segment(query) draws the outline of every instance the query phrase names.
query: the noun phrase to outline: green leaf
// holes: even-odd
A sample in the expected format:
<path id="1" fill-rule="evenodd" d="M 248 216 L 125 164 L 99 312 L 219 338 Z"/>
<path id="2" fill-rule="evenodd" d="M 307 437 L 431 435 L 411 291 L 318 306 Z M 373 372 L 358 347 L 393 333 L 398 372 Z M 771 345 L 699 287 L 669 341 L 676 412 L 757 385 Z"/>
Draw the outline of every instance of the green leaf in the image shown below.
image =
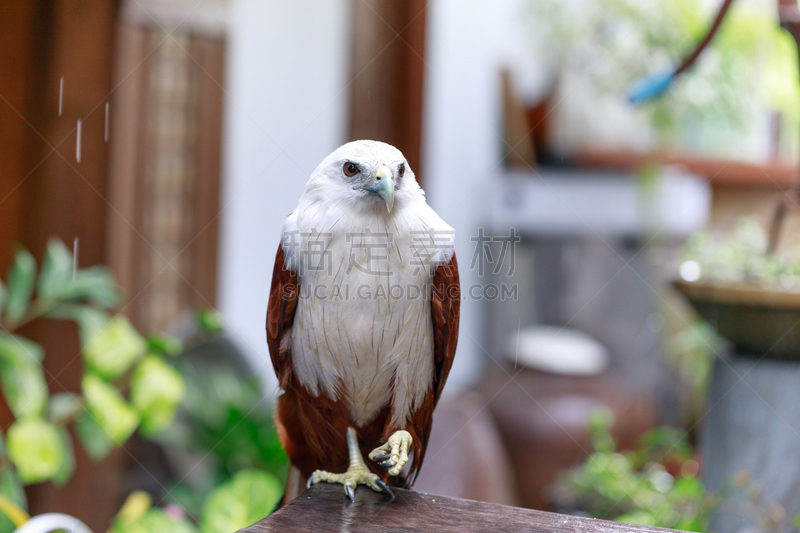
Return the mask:
<path id="1" fill-rule="evenodd" d="M 75 321 L 79 325 L 82 344 L 85 344 L 91 333 L 102 330 L 108 323 L 111 319 L 108 313 L 102 310 L 86 305 L 71 303 L 59 303 L 54 308 L 47 312 L 45 316 L 51 318 Z"/>
<path id="2" fill-rule="evenodd" d="M 140 418 L 136 410 L 126 403 L 117 390 L 96 376 L 89 374 L 82 379 L 82 389 L 89 412 L 107 435 L 110 440 L 119 445 L 123 444 L 130 436 L 139 424 Z"/>
<path id="3" fill-rule="evenodd" d="M 39 345 L 23 337 L 8 333 L 0 333 L 0 349 L 8 352 L 13 353 L 12 358 L 24 361 L 29 361 L 33 364 L 40 365 L 44 358 L 44 351 Z M 0 357 L 2 357 L 2 352 L 0 352 Z"/>
<path id="4" fill-rule="evenodd" d="M 185 393 L 186 389 L 182 376 L 159 356 L 151 355 L 142 360 L 131 377 L 131 401 L 141 416 L 142 421 L 141 430 L 146 436 L 152 436 L 165 428 L 172 422 L 176 410 Z"/>
<path id="5" fill-rule="evenodd" d="M 700 501 L 706 493 L 705 487 L 700 479 L 696 477 L 693 478 L 678 478 L 675 482 L 672 488 L 673 493 L 679 495 L 684 498 Z"/>
<path id="6" fill-rule="evenodd" d="M 23 510 L 27 510 L 27 502 L 24 490 L 14 468 L 10 465 L 6 465 L 0 468 L 0 493 Z M 16 530 L 16 526 L 4 513 L 0 513 L 0 533 L 12 533 Z"/>
<path id="7" fill-rule="evenodd" d="M 84 408 L 79 395 L 68 392 L 54 394 L 50 396 L 47 414 L 48 420 L 59 425 L 63 425 L 76 418 L 79 414 L 83 412 Z"/>
<path id="8" fill-rule="evenodd" d="M 41 300 L 50 301 L 57 299 L 62 293 L 71 281 L 72 275 L 72 254 L 62 241 L 55 239 L 51 239 L 48 243 L 40 274 L 38 286 L 38 295 Z"/>
<path id="9" fill-rule="evenodd" d="M 112 525 L 111 530 L 112 533 L 196 533 L 196 528 L 184 518 L 172 516 L 162 509 L 155 508 L 149 510 L 143 517 L 134 520 L 126 519 L 123 517 L 117 518 Z"/>
<path id="10" fill-rule="evenodd" d="M 152 507 L 152 498 L 147 492 L 140 490 L 136 490 L 128 495 L 122 505 L 115 518 L 126 522 L 130 522 L 141 519 Z"/>
<path id="11" fill-rule="evenodd" d="M 74 473 L 75 467 L 75 461 L 74 452 L 72 444 L 72 440 L 66 428 L 59 428 L 59 433 L 64 451 L 63 459 L 57 471 L 53 477 L 52 480 L 55 484 L 61 486 L 67 483 Z"/>
<path id="12" fill-rule="evenodd" d="M 75 421 L 75 431 L 83 446 L 87 453 L 96 461 L 102 461 L 108 454 L 113 446 L 113 444 L 106 433 L 89 413 L 88 411 L 84 411 Z"/>
<path id="13" fill-rule="evenodd" d="M 224 323 L 220 314 L 213 309 L 201 309 L 196 312 L 196 319 L 202 331 L 209 334 L 215 334 L 221 332 L 224 327 Z"/>
<path id="14" fill-rule="evenodd" d="M 118 315 L 102 325 L 94 317 L 91 324 L 87 326 L 87 317 L 83 318 L 81 333 L 84 358 L 88 366 L 99 375 L 106 379 L 113 379 L 124 373 L 145 353 L 147 346 L 145 341 L 124 316 Z"/>
<path id="15" fill-rule="evenodd" d="M 38 417 L 43 416 L 46 408 L 49 394 L 42 367 L 43 351 L 39 345 L 22 337 L 6 333 L 0 333 L 0 380 L 5 398 L 11 410 L 17 418 L 23 418 L 29 416 Z"/>
<path id="16" fill-rule="evenodd" d="M 122 295 L 109 269 L 101 264 L 88 268 L 79 270 L 76 274 L 75 280 L 69 283 L 62 296 L 68 299 L 86 299 L 96 306 L 109 309 L 117 307 L 122 299 Z"/>
<path id="17" fill-rule="evenodd" d="M 246 527 L 258 521 L 273 511 L 283 492 L 283 488 L 276 477 L 266 472 L 252 470 L 241 470 L 230 480 L 213 491 L 209 496 L 204 505 L 200 525 L 202 530 L 207 533 L 229 533 Z"/>
<path id="18" fill-rule="evenodd" d="M 9 457 L 17 468 L 18 474 L 23 483 L 27 484 L 45 481 L 54 477 L 58 472 L 64 460 L 65 450 L 59 430 L 55 425 L 38 418 L 31 418 L 16 421 L 9 429 L 7 437 Z"/>
<path id="19" fill-rule="evenodd" d="M 28 510 L 27 501 L 24 489 L 15 470 L 12 466 L 8 464 L 0 468 L 0 493 L 21 508 Z"/>
<path id="20" fill-rule="evenodd" d="M 20 249 L 15 255 L 15 259 L 10 271 L 8 278 L 8 295 L 6 305 L 6 316 L 11 323 L 17 322 L 24 314 L 28 307 L 34 284 L 36 272 L 36 263 L 32 255 L 24 249 Z"/>
<path id="21" fill-rule="evenodd" d="M 178 339 L 164 333 L 156 332 L 147 336 L 147 340 L 150 350 L 156 352 L 171 356 L 176 356 L 183 352 L 184 348 L 182 342 Z"/>
<path id="22" fill-rule="evenodd" d="M 13 521 L 9 518 L 2 512 L 0 512 L 0 533 L 14 533 L 17 529 Z"/>

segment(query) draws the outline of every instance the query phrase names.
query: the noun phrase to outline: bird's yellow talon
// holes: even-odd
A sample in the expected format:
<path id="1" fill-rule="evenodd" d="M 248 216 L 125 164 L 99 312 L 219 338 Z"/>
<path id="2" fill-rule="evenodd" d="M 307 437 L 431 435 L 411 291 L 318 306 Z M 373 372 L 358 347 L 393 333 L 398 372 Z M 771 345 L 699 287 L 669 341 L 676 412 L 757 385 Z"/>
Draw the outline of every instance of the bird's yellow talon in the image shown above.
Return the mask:
<path id="1" fill-rule="evenodd" d="M 385 444 L 373 450 L 369 455 L 370 459 L 378 462 L 390 475 L 395 476 L 399 475 L 403 470 L 408 461 L 408 452 L 413 441 L 413 439 L 409 432 L 401 430 L 392 434 Z"/>
<path id="2" fill-rule="evenodd" d="M 308 482 L 308 486 L 321 482 L 344 484 L 344 492 L 351 501 L 355 502 L 355 490 L 358 485 L 366 485 L 376 492 L 384 492 L 393 499 L 394 495 L 387 485 L 375 474 L 370 471 L 363 459 L 360 452 L 355 431 L 348 427 L 347 436 L 350 464 L 345 473 L 332 473 L 321 470 L 314 471 Z"/>

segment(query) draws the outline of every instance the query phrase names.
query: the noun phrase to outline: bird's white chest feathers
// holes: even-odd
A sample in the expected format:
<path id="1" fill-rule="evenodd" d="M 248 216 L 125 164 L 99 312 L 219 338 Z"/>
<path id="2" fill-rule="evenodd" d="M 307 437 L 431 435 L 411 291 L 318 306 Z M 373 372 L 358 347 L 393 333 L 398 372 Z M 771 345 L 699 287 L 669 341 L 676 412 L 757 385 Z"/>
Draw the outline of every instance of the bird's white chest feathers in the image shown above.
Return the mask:
<path id="1" fill-rule="evenodd" d="M 411 196 L 389 216 L 384 206 L 376 203 L 374 209 L 350 210 L 306 197 L 283 225 L 283 246 L 288 266 L 298 273 L 300 296 L 289 337 L 294 371 L 300 383 L 314 395 L 323 394 L 333 400 L 344 399 L 355 425 L 367 425 L 391 401 L 394 427 L 404 427 L 411 413 L 420 406 L 433 381 L 434 367 L 433 331 L 430 306 L 433 268 L 452 259 L 454 232 L 425 202 L 420 190 L 418 196 Z"/>

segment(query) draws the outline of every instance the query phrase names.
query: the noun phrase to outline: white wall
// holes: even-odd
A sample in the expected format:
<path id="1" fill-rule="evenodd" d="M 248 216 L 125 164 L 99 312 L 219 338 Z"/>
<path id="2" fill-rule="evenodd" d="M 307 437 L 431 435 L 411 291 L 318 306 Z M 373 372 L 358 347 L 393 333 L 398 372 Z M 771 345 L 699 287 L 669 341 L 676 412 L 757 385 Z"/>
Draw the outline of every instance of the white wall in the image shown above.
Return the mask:
<path id="1" fill-rule="evenodd" d="M 322 158 L 345 140 L 349 99 L 349 0 L 232 0 L 229 15 L 224 183 L 219 280 L 219 307 L 236 339 L 256 364 L 266 383 L 275 384 L 265 339 L 264 321 L 272 270 L 282 219 L 293 209 L 311 172 Z M 520 21 L 522 0 L 432 0 L 428 6 L 423 166 L 429 202 L 456 231 L 462 281 L 465 287 L 480 281 L 470 267 L 473 251 L 471 239 L 484 219 L 484 195 L 497 181 L 500 170 L 499 68 L 512 65 L 526 88 L 536 87 L 538 69 L 531 61 Z M 475 379 L 483 361 L 482 303 L 466 299 L 462 305 L 462 335 L 447 391 L 450 395 Z"/>
<path id="2" fill-rule="evenodd" d="M 542 85 L 542 68 L 532 59 L 522 23 L 523 9 L 521 0 L 430 0 L 428 16 L 426 84 L 424 110 L 423 166 L 427 183 L 426 190 L 430 204 L 457 231 L 456 246 L 463 289 L 480 281 L 475 270 L 469 269 L 475 248 L 469 237 L 476 235 L 485 218 L 487 193 L 497 184 L 501 170 L 500 70 L 504 66 L 510 66 L 520 84 L 530 92 Z M 495 355 L 498 351 L 486 345 L 482 302 L 468 299 L 462 302 L 461 327 L 457 356 L 446 391 L 453 393 L 477 377 L 487 352 Z"/>
<path id="3" fill-rule="evenodd" d="M 219 270 L 219 308 L 234 339 L 253 361 L 267 384 L 274 388 L 276 382 L 269 358 L 265 334 L 265 317 L 273 265 L 283 219 L 293 210 L 310 174 L 322 159 L 345 140 L 349 102 L 348 81 L 349 31 L 348 0 L 234 0 L 230 3 L 227 60 L 225 112 L 225 136 Z"/>

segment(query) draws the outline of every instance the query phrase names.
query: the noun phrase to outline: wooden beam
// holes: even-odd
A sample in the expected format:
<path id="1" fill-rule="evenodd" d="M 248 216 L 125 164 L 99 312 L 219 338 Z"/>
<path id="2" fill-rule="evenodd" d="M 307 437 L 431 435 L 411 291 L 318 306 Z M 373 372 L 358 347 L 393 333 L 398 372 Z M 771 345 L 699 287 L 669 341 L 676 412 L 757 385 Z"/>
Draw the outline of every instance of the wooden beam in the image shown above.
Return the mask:
<path id="1" fill-rule="evenodd" d="M 425 39 L 426 0 L 353 0 L 352 15 L 353 39 L 352 46 L 350 140 L 371 139 L 383 141 L 395 146 L 403 152 L 421 182 L 420 165 Z"/>
<path id="2" fill-rule="evenodd" d="M 26 155 L 32 132 L 23 117 L 28 116 L 34 103 L 30 97 L 34 87 L 36 65 L 38 57 L 36 47 L 30 45 L 37 41 L 37 6 L 35 2 L 21 2 L 3 1 L 0 13 L 0 33 L 3 37 L 3 44 L 0 48 L 0 104 L 0 135 L 0 271 L 4 276 L 7 271 L 13 254 L 12 245 L 20 240 L 22 229 L 22 219 L 23 195 L 21 189 L 25 179 L 32 169 Z"/>
<path id="3" fill-rule="evenodd" d="M 295 532 L 318 531 L 322 532 L 347 531 L 351 533 L 374 533 L 378 531 L 434 531 L 438 533 L 463 533 L 492 531 L 542 533 L 572 532 L 591 533 L 652 533 L 674 531 L 666 529 L 641 526 L 552 513 L 427 494 L 393 488 L 396 496 L 394 501 L 365 487 L 358 488 L 354 505 L 347 500 L 341 485 L 322 483 L 314 486 L 299 497 L 260 522 L 241 530 L 240 533 Z"/>
<path id="4" fill-rule="evenodd" d="M 777 162 L 762 164 L 716 159 L 707 159 L 676 154 L 644 154 L 628 151 L 586 151 L 578 154 L 575 161 L 579 166 L 620 170 L 634 170 L 650 165 L 676 165 L 684 168 L 689 172 L 705 177 L 713 186 L 726 186 L 768 188 L 783 191 L 798 185 L 798 174 L 795 166 Z"/>
<path id="5" fill-rule="evenodd" d="M 2 187 L 0 192 L 6 199 L 1 207 L 0 254 L 4 266 L 8 264 L 11 241 L 21 243 L 40 260 L 49 237 L 59 237 L 70 247 L 76 237 L 80 239 L 80 267 L 105 262 L 107 151 L 105 140 L 105 105 L 111 89 L 116 2 L 112 0 L 42 0 L 33 2 L 4 2 L 0 16 L 0 32 L 3 36 L 0 58 L 3 73 L 0 91 L 6 101 L 0 103 L 0 119 L 12 145 L 2 147 Z M 103 530 L 119 506 L 119 459 L 114 455 L 101 464 L 94 463 L 76 446 L 77 471 L 65 488 L 42 484 L 27 487 L 31 512 L 60 511 L 75 515 L 97 531 Z M 45 350 L 45 375 L 53 392 L 79 391 L 83 372 L 77 330 L 73 324 L 42 319 L 23 329 L 22 334 L 41 344 Z M 76 158 L 77 122 L 82 121 L 80 163 Z M 64 80 L 62 112 L 59 116 L 59 87 L 62 76 Z"/>

